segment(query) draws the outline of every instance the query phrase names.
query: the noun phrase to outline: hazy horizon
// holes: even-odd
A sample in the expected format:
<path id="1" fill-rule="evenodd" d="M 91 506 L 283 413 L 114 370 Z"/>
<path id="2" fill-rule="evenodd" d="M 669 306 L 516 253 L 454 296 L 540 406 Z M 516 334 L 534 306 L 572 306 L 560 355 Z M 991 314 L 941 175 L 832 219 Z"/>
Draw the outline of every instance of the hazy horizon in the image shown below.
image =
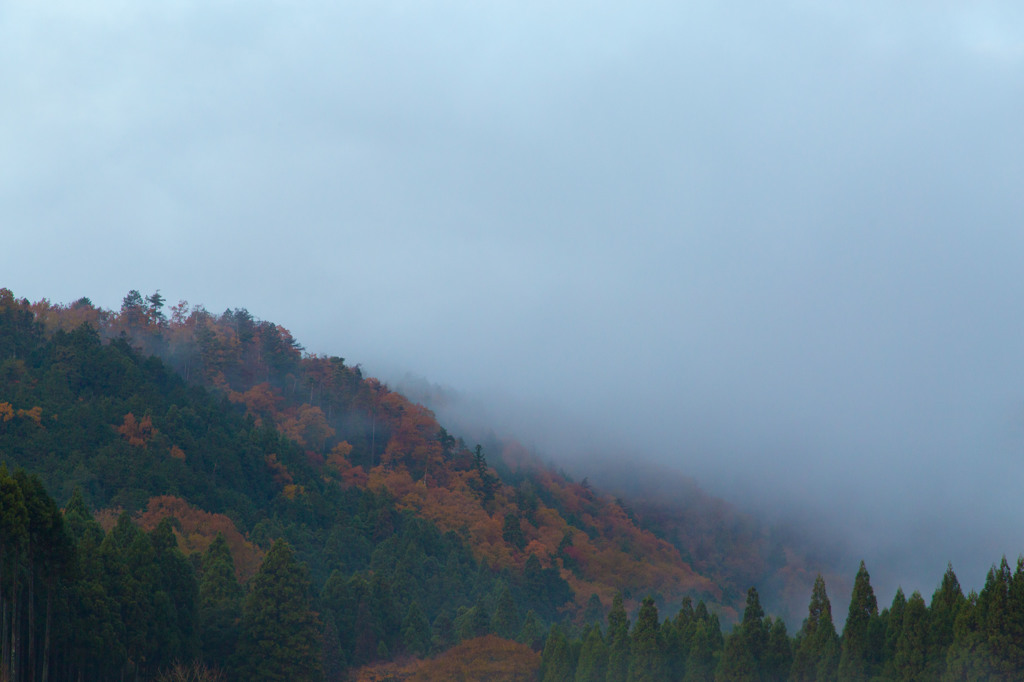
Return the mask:
<path id="1" fill-rule="evenodd" d="M 22 297 L 68 302 L 83 296 L 115 309 L 130 288 L 205 305 L 212 312 L 238 307 L 288 327 L 310 352 L 337 354 L 394 384 L 409 372 L 457 391 L 472 412 L 563 462 L 615 456 L 677 469 L 710 491 L 771 518 L 808 519 L 866 560 L 886 603 L 897 583 L 930 596 L 950 560 L 965 587 L 980 587 L 989 564 L 1024 552 L 1017 492 L 1024 473 L 1024 287 L 1020 276 L 1024 207 L 1024 7 L 1009 1 L 937 6 L 926 2 L 639 3 L 314 2 L 299 6 L 267 1 L 144 5 L 108 0 L 87 4 L 12 2 L 0 9 L 0 76 L 7 97 L 0 111 L 0 283 Z"/>

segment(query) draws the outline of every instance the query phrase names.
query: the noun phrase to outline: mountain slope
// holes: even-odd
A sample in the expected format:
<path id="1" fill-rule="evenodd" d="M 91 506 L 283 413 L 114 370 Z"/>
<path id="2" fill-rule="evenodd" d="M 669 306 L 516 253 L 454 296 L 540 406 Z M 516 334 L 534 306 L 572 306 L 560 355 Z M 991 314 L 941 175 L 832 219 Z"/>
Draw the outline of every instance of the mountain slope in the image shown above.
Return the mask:
<path id="1" fill-rule="evenodd" d="M 66 305 L 19 300 L 7 291 L 0 293 L 2 395 L 14 415 L 0 437 L 7 459 L 39 472 L 59 500 L 67 499 L 73 487 L 81 485 L 92 505 L 140 511 L 178 508 L 226 515 L 259 547 L 275 537 L 289 537 L 321 585 L 337 567 L 338 537 L 352 534 L 336 508 L 366 493 L 464 543 L 475 563 L 514 587 L 522 601 L 551 619 L 606 610 L 619 590 L 633 603 L 650 593 L 667 605 L 690 595 L 716 605 L 726 619 L 733 618 L 750 581 L 771 581 L 804 587 L 809 572 L 796 552 L 771 544 L 766 532 L 723 504 L 701 518 L 628 504 L 545 466 L 515 442 L 494 440 L 474 449 L 448 434 L 431 413 L 337 357 L 307 355 L 285 327 L 255 319 L 242 308 L 215 315 L 182 302 L 165 313 L 163 297 L 129 292 L 119 312 L 98 309 L 85 299 Z M 175 506 L 151 501 L 168 495 L 182 501 Z M 342 564 L 350 571 L 366 563 Z"/>

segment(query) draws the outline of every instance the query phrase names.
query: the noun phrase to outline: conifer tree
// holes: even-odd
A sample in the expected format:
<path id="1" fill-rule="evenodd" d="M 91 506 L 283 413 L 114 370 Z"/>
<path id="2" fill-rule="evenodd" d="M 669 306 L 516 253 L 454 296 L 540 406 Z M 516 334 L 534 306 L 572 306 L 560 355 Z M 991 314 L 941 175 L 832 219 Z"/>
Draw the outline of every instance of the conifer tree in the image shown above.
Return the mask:
<path id="1" fill-rule="evenodd" d="M 762 679 L 766 682 L 786 682 L 789 678 L 793 660 L 793 650 L 784 620 L 776 619 L 771 624 L 769 628 L 764 659 L 762 666 Z"/>
<path id="2" fill-rule="evenodd" d="M 199 587 L 199 625 L 203 659 L 207 664 L 220 668 L 225 668 L 233 655 L 238 641 L 243 591 L 236 577 L 233 558 L 223 534 L 218 533 L 202 557 Z"/>
<path id="3" fill-rule="evenodd" d="M 901 630 L 893 657 L 893 679 L 897 682 L 914 682 L 925 678 L 928 648 L 928 634 L 927 609 L 920 593 L 916 591 L 910 597 L 904 610 Z"/>
<path id="4" fill-rule="evenodd" d="M 930 633 L 929 638 L 929 678 L 938 680 L 946 666 L 946 657 L 953 640 L 956 618 L 966 600 L 951 564 L 948 564 L 947 569 L 938 588 L 933 595 L 929 608 Z M 1024 580 L 1019 582 L 1024 586 Z"/>
<path id="5" fill-rule="evenodd" d="M 897 674 L 894 667 L 896 650 L 902 632 L 903 622 L 907 601 L 901 587 L 897 589 L 891 607 L 883 611 L 880 617 L 884 624 L 884 636 L 881 660 L 882 678 L 888 680 L 895 679 Z"/>
<path id="6" fill-rule="evenodd" d="M 742 622 L 736 626 L 726 642 L 715 678 L 720 682 L 759 682 L 762 678 L 762 670 L 767 642 L 767 633 L 765 629 L 764 614 L 756 588 L 752 587 L 748 591 L 746 605 Z"/>
<path id="7" fill-rule="evenodd" d="M 648 597 L 643 600 L 631 637 L 630 646 L 629 682 L 657 682 L 666 678 L 662 643 L 659 633 L 659 623 L 658 612 L 652 597 Z"/>
<path id="8" fill-rule="evenodd" d="M 507 585 L 503 585 L 498 597 L 492 620 L 492 626 L 496 634 L 507 639 L 514 639 L 521 627 L 519 612 L 512 595 L 511 591 Z"/>
<path id="9" fill-rule="evenodd" d="M 605 682 L 607 673 L 608 657 L 608 648 L 601 633 L 600 626 L 592 625 L 587 628 L 584 635 L 575 675 L 575 682 Z"/>
<path id="10" fill-rule="evenodd" d="M 877 643 L 872 641 L 872 636 L 878 616 L 877 602 L 870 581 L 870 577 L 863 560 L 856 575 L 848 615 L 842 637 L 842 642 L 838 673 L 839 682 L 867 682 L 875 672 L 878 652 Z"/>
<path id="11" fill-rule="evenodd" d="M 1015 677 L 1024 677 L 1024 557 L 1018 557 L 1016 569 L 1011 579 L 1008 594 L 1007 622 L 1005 626 L 1009 639 L 1009 645 L 1007 653 L 1007 666 Z"/>
<path id="12" fill-rule="evenodd" d="M 808 616 L 796 638 L 794 657 L 792 668 L 792 678 L 794 682 L 830 682 L 835 679 L 839 655 L 839 641 L 834 627 L 830 602 L 823 577 L 819 573 L 813 586 Z"/>
<path id="13" fill-rule="evenodd" d="M 251 590 L 245 602 L 242 621 L 241 659 L 248 672 L 248 678 L 258 682 L 314 682 L 321 679 L 320 626 L 310 601 L 310 585 L 305 568 L 296 561 L 290 546 L 285 540 L 277 540 L 252 580 Z"/>
<path id="14" fill-rule="evenodd" d="M 526 645 L 536 651 L 540 651 L 544 638 L 544 632 L 540 620 L 533 610 L 529 610 L 523 620 L 523 624 L 517 637 L 517 641 Z"/>
<path id="15" fill-rule="evenodd" d="M 613 599 L 613 604 L 608 616 L 609 657 L 607 678 L 608 682 L 626 682 L 630 664 L 629 622 L 624 607 L 622 593 L 617 593 Z"/>
<path id="16" fill-rule="evenodd" d="M 711 617 L 707 619 L 695 619 L 685 667 L 684 682 L 712 682 L 715 678 L 718 656 L 722 648 L 722 635 L 717 618 Z M 698 611 L 703 605 L 702 601 L 698 605 Z"/>
<path id="17" fill-rule="evenodd" d="M 991 652 L 986 639 L 982 614 L 978 606 L 979 595 L 972 591 L 959 610 L 954 627 L 954 637 L 947 654 L 946 669 L 942 677 L 943 682 L 980 681 L 998 679 L 992 663 Z"/>
<path id="18" fill-rule="evenodd" d="M 542 653 L 541 662 L 541 682 L 565 682 L 573 679 L 575 664 L 571 655 L 571 648 L 563 631 L 558 625 L 553 625 L 550 631 Z"/>
<path id="19" fill-rule="evenodd" d="M 402 639 L 405 650 L 419 657 L 425 656 L 430 646 L 430 627 L 418 601 L 414 599 L 410 604 L 409 609 L 402 623 Z"/>
<path id="20" fill-rule="evenodd" d="M 1009 596 L 1012 577 L 1007 561 L 1004 555 L 998 567 L 993 566 L 988 573 L 985 584 L 978 598 L 977 608 L 982 628 L 991 674 L 1011 678 L 1013 674 L 1011 659 L 1013 642 L 1009 629 L 1010 602 Z"/>

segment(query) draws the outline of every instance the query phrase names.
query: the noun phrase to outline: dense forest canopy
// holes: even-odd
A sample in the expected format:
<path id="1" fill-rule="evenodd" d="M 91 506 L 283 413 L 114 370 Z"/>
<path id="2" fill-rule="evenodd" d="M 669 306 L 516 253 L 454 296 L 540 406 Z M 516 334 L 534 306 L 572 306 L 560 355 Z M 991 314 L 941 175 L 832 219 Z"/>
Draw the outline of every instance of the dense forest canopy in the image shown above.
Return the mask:
<path id="1" fill-rule="evenodd" d="M 485 670 L 496 679 L 536 676 L 544 680 L 808 680 L 1015 679 L 1024 669 L 1024 565 L 993 567 L 982 591 L 965 596 L 950 566 L 928 605 L 917 592 L 879 611 L 865 565 L 859 566 L 845 626 L 837 629 L 822 575 L 799 551 L 726 505 L 682 497 L 674 506 L 631 505 L 553 469 L 509 439 L 469 445 L 442 427 L 432 413 L 337 357 L 307 354 L 287 330 L 236 308 L 217 315 L 183 302 L 168 308 L 163 295 L 128 292 L 119 311 L 102 310 L 84 298 L 70 304 L 32 303 L 0 288 L 0 531 L 1 669 L 13 679 L 172 679 L 174 674 L 242 679 L 439 678 Z M 803 590 L 811 599 L 802 627 L 791 633 L 779 615 L 767 615 L 760 599 Z"/>

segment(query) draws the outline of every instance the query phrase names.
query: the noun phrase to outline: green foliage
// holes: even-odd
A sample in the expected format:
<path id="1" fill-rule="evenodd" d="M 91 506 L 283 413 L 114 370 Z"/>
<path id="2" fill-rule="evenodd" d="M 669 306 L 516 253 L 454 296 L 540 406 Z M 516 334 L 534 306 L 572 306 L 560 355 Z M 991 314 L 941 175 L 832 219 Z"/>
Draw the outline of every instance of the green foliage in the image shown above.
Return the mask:
<path id="1" fill-rule="evenodd" d="M 262 682 L 293 681 L 314 682 L 322 677 L 320 624 L 312 605 L 311 588 L 305 568 L 296 561 L 290 545 L 283 540 L 274 544 L 253 580 L 243 611 L 240 651 L 242 665 L 247 671 L 247 678 Z"/>
<path id="2" fill-rule="evenodd" d="M 629 622 L 624 607 L 622 594 L 618 592 L 613 599 L 613 604 L 608 616 L 609 658 L 607 676 L 608 682 L 627 682 L 630 665 L 630 651 Z"/>
<path id="3" fill-rule="evenodd" d="M 208 664 L 222 669 L 228 667 L 235 650 L 239 635 L 239 624 L 244 593 L 236 577 L 234 562 L 223 534 L 218 533 L 202 557 L 201 574 L 199 585 L 199 626 L 203 660 Z"/>
<path id="4" fill-rule="evenodd" d="M 665 648 L 660 634 L 658 612 L 652 597 L 648 597 L 643 600 L 630 640 L 630 661 L 628 678 L 630 682 L 656 682 L 665 678 L 667 671 L 664 653 Z"/>
<path id="5" fill-rule="evenodd" d="M 830 601 L 827 595 L 824 579 L 819 573 L 813 587 L 808 616 L 796 637 L 794 656 L 791 675 L 794 682 L 821 682 L 835 680 L 839 656 L 839 641 L 834 627 Z"/>
<path id="6" fill-rule="evenodd" d="M 575 662 L 572 656 L 572 650 L 563 631 L 559 626 L 555 624 L 550 631 L 542 653 L 540 673 L 541 682 L 564 682 L 574 679 Z"/>
<path id="7" fill-rule="evenodd" d="M 870 679 L 877 667 L 880 644 L 873 635 L 876 630 L 874 622 L 878 617 L 877 602 L 870 583 L 870 577 L 863 560 L 856 575 L 847 620 L 843 631 L 838 676 L 839 682 L 861 682 Z"/>
<path id="8" fill-rule="evenodd" d="M 583 639 L 575 675 L 575 682 L 605 682 L 607 673 L 609 651 L 602 635 L 600 627 L 594 625 L 586 629 Z"/>
<path id="9" fill-rule="evenodd" d="M 925 677 L 927 663 L 929 628 L 927 608 L 920 593 L 915 591 L 907 602 L 903 615 L 902 624 L 893 657 L 893 680 L 900 682 L 912 682 Z"/>

